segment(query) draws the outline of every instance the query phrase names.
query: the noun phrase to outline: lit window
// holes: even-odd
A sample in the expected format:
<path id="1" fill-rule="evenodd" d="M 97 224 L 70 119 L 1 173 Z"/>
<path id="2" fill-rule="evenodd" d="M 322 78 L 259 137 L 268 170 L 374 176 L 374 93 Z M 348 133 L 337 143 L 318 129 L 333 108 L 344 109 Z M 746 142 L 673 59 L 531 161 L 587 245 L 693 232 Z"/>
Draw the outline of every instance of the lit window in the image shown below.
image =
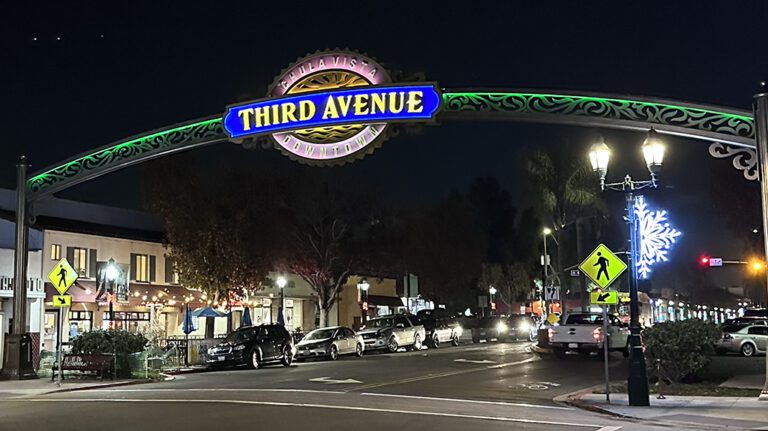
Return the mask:
<path id="1" fill-rule="evenodd" d="M 61 245 L 59 244 L 51 244 L 51 260 L 60 260 L 61 258 Z"/>
<path id="2" fill-rule="evenodd" d="M 136 277 L 136 281 L 149 282 L 149 260 L 148 255 L 136 255 L 135 259 Z"/>
<path id="3" fill-rule="evenodd" d="M 87 276 L 87 268 L 88 250 L 84 248 L 73 248 L 73 260 L 72 265 L 79 275 L 79 276 L 83 277 Z"/>

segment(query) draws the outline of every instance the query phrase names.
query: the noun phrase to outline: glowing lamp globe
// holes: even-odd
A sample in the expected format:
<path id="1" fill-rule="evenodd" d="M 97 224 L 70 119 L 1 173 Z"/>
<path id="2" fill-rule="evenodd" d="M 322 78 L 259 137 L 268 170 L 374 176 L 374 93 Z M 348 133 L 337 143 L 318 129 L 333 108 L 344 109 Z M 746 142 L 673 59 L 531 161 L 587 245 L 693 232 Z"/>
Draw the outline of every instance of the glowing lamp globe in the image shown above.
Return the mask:
<path id="1" fill-rule="evenodd" d="M 611 151 L 605 142 L 604 138 L 600 137 L 596 143 L 592 145 L 589 154 L 590 161 L 593 171 L 599 174 L 602 179 L 606 176 L 611 155 Z"/>
<path id="2" fill-rule="evenodd" d="M 660 172 L 665 153 L 666 147 L 655 130 L 651 129 L 648 134 L 642 146 L 643 155 L 649 172 L 655 175 Z"/>

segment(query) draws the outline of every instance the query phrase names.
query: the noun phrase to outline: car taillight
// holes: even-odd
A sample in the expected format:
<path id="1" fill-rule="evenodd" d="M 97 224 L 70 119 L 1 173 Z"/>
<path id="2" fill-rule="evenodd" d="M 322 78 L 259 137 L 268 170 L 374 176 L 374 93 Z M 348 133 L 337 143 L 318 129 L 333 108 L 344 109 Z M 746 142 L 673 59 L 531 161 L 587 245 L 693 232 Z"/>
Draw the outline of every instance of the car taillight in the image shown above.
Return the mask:
<path id="1" fill-rule="evenodd" d="M 592 336 L 594 340 L 599 342 L 602 338 L 602 332 L 601 328 L 595 328 L 592 332 Z"/>
<path id="2" fill-rule="evenodd" d="M 554 336 L 557 332 L 554 330 L 550 328 L 549 330 L 548 328 L 548 337 L 550 341 L 554 338 Z"/>

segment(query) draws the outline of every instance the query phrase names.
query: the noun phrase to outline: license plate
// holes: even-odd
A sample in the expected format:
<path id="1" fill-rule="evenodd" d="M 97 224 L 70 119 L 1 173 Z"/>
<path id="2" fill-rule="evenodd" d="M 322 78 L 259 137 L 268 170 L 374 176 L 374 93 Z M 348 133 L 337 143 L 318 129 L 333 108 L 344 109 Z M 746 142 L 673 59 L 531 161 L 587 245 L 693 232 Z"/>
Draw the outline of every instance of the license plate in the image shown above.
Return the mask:
<path id="1" fill-rule="evenodd" d="M 225 357 L 223 356 L 219 356 L 215 359 L 218 361 L 224 361 L 225 359 Z"/>
<path id="2" fill-rule="evenodd" d="M 569 343 L 568 346 L 570 348 L 578 348 L 578 344 L 576 343 Z"/>

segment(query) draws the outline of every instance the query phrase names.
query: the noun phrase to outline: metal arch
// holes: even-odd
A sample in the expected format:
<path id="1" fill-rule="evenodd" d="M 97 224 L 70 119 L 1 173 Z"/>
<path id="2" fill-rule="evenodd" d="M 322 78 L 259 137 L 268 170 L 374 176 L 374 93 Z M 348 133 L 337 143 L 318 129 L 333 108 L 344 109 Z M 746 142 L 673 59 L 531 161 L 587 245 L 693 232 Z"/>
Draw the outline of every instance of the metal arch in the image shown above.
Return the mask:
<path id="1" fill-rule="evenodd" d="M 30 177 L 27 181 L 28 201 L 32 202 L 45 196 L 120 169 L 166 155 L 185 150 L 229 140 L 223 130 L 221 116 L 215 116 L 174 125 L 112 143 L 90 152 L 81 154 L 62 164 L 48 168 Z"/>
<path id="2" fill-rule="evenodd" d="M 630 130 L 647 130 L 653 127 L 659 132 L 741 147 L 755 148 L 754 122 L 750 111 L 649 98 L 595 94 L 586 95 L 567 92 L 541 92 L 525 91 L 511 92 L 507 90 L 444 91 L 444 104 L 442 118 L 447 119 L 477 118 L 565 124 L 602 127 Z"/>
<path id="3" fill-rule="evenodd" d="M 733 109 L 648 98 L 594 94 L 579 94 L 566 91 L 553 92 L 494 90 L 445 90 L 443 94 L 443 108 L 441 119 L 472 119 L 554 123 L 636 130 L 647 130 L 652 127 L 660 132 L 713 142 L 712 147 L 718 146 L 717 156 L 726 157 L 730 154 L 753 152 L 756 144 L 754 123 L 751 112 Z M 34 174 L 27 182 L 29 202 L 114 171 L 171 153 L 229 140 L 223 129 L 221 116 L 212 116 L 134 136 L 77 156 L 69 161 Z M 730 152 L 729 147 L 739 147 Z"/>

